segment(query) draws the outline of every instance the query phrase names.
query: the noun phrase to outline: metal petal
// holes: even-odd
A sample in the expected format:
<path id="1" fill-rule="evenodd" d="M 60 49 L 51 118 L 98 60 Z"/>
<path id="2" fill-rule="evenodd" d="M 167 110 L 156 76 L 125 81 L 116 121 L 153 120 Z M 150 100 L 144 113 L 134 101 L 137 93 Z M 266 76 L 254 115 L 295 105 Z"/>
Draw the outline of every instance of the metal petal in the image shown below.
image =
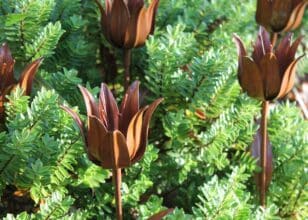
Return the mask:
<path id="1" fill-rule="evenodd" d="M 99 117 L 99 115 L 98 108 L 93 96 L 92 95 L 86 88 L 81 86 L 82 85 L 78 85 L 79 88 L 83 96 L 85 102 L 87 113 L 88 116 L 94 115 L 93 116 Z"/>
<path id="2" fill-rule="evenodd" d="M 121 118 L 119 122 L 120 124 L 120 131 L 124 134 L 128 133 L 127 132 L 127 129 L 131 120 L 132 120 L 133 116 L 138 112 L 139 108 L 139 88 L 140 82 L 135 80 L 127 90 L 122 102 L 120 110 L 120 116 Z"/>
<path id="3" fill-rule="evenodd" d="M 282 80 L 279 93 L 277 97 L 280 98 L 284 97 L 292 88 L 294 84 L 295 77 L 297 64 L 301 58 L 302 58 L 306 55 L 302 55 L 292 62 L 287 69 L 284 74 Z"/>
<path id="4" fill-rule="evenodd" d="M 254 45 L 254 52 L 253 50 L 252 56 L 253 60 L 258 64 L 266 53 L 270 53 L 272 50 L 272 46 L 270 41 L 270 37 L 268 33 L 261 25 L 257 39 Z"/>
<path id="5" fill-rule="evenodd" d="M 159 4 L 159 0 L 153 0 L 153 3 L 152 1 L 153 6 L 151 5 L 150 7 L 152 6 L 153 8 L 153 12 L 152 15 L 148 15 L 152 17 L 152 21 L 150 34 L 153 34 L 154 33 L 155 25 L 155 19 L 157 11 Z"/>
<path id="6" fill-rule="evenodd" d="M 65 106 L 61 105 L 60 107 L 70 115 L 73 119 L 77 125 L 79 129 L 82 136 L 83 141 L 85 144 L 86 145 L 87 143 L 85 134 L 84 130 L 85 131 L 84 125 L 77 113 L 75 112 L 71 109 Z"/>
<path id="7" fill-rule="evenodd" d="M 304 37 L 305 36 L 301 36 L 297 38 L 293 43 L 289 51 L 288 56 L 289 57 L 293 60 L 295 59 L 295 57 L 298 47 L 299 46 L 301 42 Z"/>
<path id="8" fill-rule="evenodd" d="M 159 0 L 153 0 L 150 5 L 148 9 L 147 10 L 144 6 L 141 10 L 140 13 L 138 20 L 137 27 L 137 32 L 135 46 L 136 47 L 142 46 L 145 42 L 151 32 L 153 28 L 153 27 L 155 12 L 158 6 Z"/>
<path id="9" fill-rule="evenodd" d="M 259 35 L 261 40 L 264 53 L 268 53 L 272 52 L 272 48 L 273 48 L 271 44 L 270 36 L 269 34 L 264 27 L 261 26 L 259 31 Z"/>
<path id="10" fill-rule="evenodd" d="M 246 50 L 242 41 L 239 36 L 238 36 L 235 34 L 233 34 L 233 40 L 235 43 L 237 47 L 238 51 L 238 56 L 241 61 L 242 57 L 246 56 L 247 55 Z"/>
<path id="11" fill-rule="evenodd" d="M 141 140 L 139 148 L 135 156 L 135 157 L 132 161 L 132 163 L 134 163 L 140 160 L 144 154 L 146 149 L 148 135 L 150 122 L 152 116 L 157 107 L 163 100 L 163 98 L 162 98 L 155 100 L 147 109 L 147 110 L 144 115 L 142 125 Z"/>
<path id="12" fill-rule="evenodd" d="M 254 61 L 251 58 L 247 57 L 243 57 L 243 62 L 242 69 L 238 74 L 239 82 L 244 91 L 248 93 L 248 95 L 254 98 L 256 98 L 260 100 L 264 100 L 263 82 L 261 76 L 260 71 L 258 67 Z"/>
<path id="13" fill-rule="evenodd" d="M 110 40 L 117 46 L 121 48 L 124 46 L 125 36 L 125 35 L 127 28 L 128 23 L 130 19 L 130 15 L 127 6 L 124 2 L 123 0 L 113 0 L 113 2 L 110 15 L 110 24 L 109 22 L 110 28 Z"/>
<path id="14" fill-rule="evenodd" d="M 272 13 L 271 6 L 272 3 L 268 0 L 257 0 L 257 1 L 256 20 L 258 24 L 262 25 L 263 26 L 268 29 L 270 26 L 270 21 Z"/>
<path id="15" fill-rule="evenodd" d="M 101 164 L 104 156 L 102 153 L 103 149 L 102 148 L 106 149 L 110 149 L 110 147 L 106 141 L 108 138 L 108 133 L 105 127 L 101 121 L 100 120 L 100 119 L 95 116 L 89 114 L 88 119 L 87 142 L 87 152 L 89 156 L 97 161 L 100 161 Z"/>
<path id="16" fill-rule="evenodd" d="M 103 33 L 108 40 L 110 39 L 109 32 L 110 32 L 109 29 L 107 14 L 106 12 L 108 9 L 110 7 L 106 7 L 106 10 L 103 8 L 101 1 L 100 3 L 100 0 L 95 0 L 95 1 L 99 8 L 101 15 L 101 22 Z M 106 6 L 108 5 L 108 0 L 105 0 L 105 2 Z"/>
<path id="17" fill-rule="evenodd" d="M 166 216 L 174 211 L 175 210 L 171 208 L 166 210 L 160 211 L 160 212 L 155 214 L 148 219 L 149 220 L 161 220 Z"/>
<path id="18" fill-rule="evenodd" d="M 272 15 L 271 20 L 271 25 L 274 32 L 281 32 L 286 26 L 288 22 L 290 16 L 292 12 L 292 1 L 294 0 L 276 0 L 278 1 L 273 1 Z"/>
<path id="19" fill-rule="evenodd" d="M 302 20 L 305 10 L 306 7 L 308 3 L 307 1 L 303 1 L 302 3 L 297 5 L 292 11 L 292 12 L 289 17 L 288 21 L 283 30 L 284 32 L 296 29 L 300 24 Z"/>
<path id="20" fill-rule="evenodd" d="M 132 13 L 131 12 L 131 17 L 129 21 L 125 35 L 125 48 L 130 49 L 135 47 L 137 38 L 137 34 L 138 20 L 141 14 L 140 11 L 141 11 L 143 7 L 142 7 Z"/>
<path id="21" fill-rule="evenodd" d="M 259 66 L 261 77 L 263 81 L 263 85 L 264 95 L 266 99 L 267 100 L 271 100 L 276 98 L 279 92 L 281 84 L 282 79 L 281 78 L 279 70 L 279 65 L 276 56 L 272 53 L 267 53 L 261 60 Z"/>
<path id="22" fill-rule="evenodd" d="M 116 101 L 112 93 L 106 84 L 102 83 L 101 88 L 100 96 L 99 101 L 99 109 L 101 113 L 102 111 L 104 116 L 105 115 L 103 119 L 106 120 L 106 126 L 108 130 L 109 131 L 113 131 L 118 129 L 119 125 L 119 112 Z"/>
<path id="23" fill-rule="evenodd" d="M 13 71 L 15 62 L 11 54 L 11 52 L 7 44 L 5 42 L 0 48 L 0 90 L 2 90 L 6 87 L 10 85 L 15 83 L 15 80 Z"/>
<path id="24" fill-rule="evenodd" d="M 104 133 L 103 129 L 103 125 L 101 122 L 93 126 L 92 134 L 93 136 L 93 141 L 91 148 L 93 152 L 98 154 L 98 157 L 100 162 L 102 167 L 106 169 L 113 169 L 124 168 L 129 167 L 131 163 L 130 160 L 125 138 L 123 134 L 117 130 L 112 132 L 108 132 Z M 100 121 L 97 120 L 92 122 L 96 123 Z M 94 132 L 95 126 L 97 130 Z M 89 136 L 91 133 L 89 130 Z M 95 140 L 98 142 L 94 142 Z M 89 144 L 90 146 L 90 139 Z"/>
<path id="25" fill-rule="evenodd" d="M 26 95 L 30 95 L 32 89 L 32 85 L 34 78 L 35 75 L 39 67 L 43 60 L 42 58 L 33 62 L 25 68 L 25 69 L 21 75 L 20 79 L 19 80 L 19 84 L 20 86 L 24 91 Z"/>
<path id="26" fill-rule="evenodd" d="M 138 13 L 144 5 L 144 0 L 128 0 L 127 2 L 127 6 L 129 10 L 130 14 L 131 15 L 135 14 L 137 15 Z"/>
<path id="27" fill-rule="evenodd" d="M 130 157 L 132 159 L 134 158 L 140 146 L 141 140 L 142 128 L 144 112 L 149 108 L 147 107 L 139 111 L 132 119 L 127 130 L 127 136 L 126 134 L 127 144 L 128 148 Z"/>
<path id="28" fill-rule="evenodd" d="M 280 42 L 276 49 L 275 54 L 277 58 L 279 65 L 280 73 L 284 73 L 284 72 L 288 66 L 294 59 L 289 56 L 289 52 L 291 45 L 292 38 L 293 34 L 292 33 L 288 33 Z"/>

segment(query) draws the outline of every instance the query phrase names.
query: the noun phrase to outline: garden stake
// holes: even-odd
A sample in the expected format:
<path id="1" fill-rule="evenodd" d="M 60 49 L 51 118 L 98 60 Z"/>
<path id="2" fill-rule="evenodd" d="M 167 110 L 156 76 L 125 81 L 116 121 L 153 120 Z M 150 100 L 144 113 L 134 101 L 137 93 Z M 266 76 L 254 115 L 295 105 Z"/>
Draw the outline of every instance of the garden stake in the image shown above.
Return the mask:
<path id="1" fill-rule="evenodd" d="M 115 192 L 116 206 L 116 210 L 117 220 L 121 220 L 123 219 L 122 206 L 121 186 L 122 181 L 121 170 L 120 168 L 116 169 L 113 169 L 113 180 L 115 188 Z"/>
<path id="2" fill-rule="evenodd" d="M 124 79 L 124 88 L 125 90 L 123 91 L 126 91 L 129 85 L 130 81 L 130 73 L 131 57 L 131 49 L 124 49 L 124 72 L 125 70 Z"/>
<path id="3" fill-rule="evenodd" d="M 142 108 L 139 105 L 139 82 L 135 81 L 127 90 L 119 110 L 117 103 L 112 93 L 106 84 L 102 83 L 98 105 L 92 95 L 86 88 L 79 86 L 85 102 L 87 111 L 88 124 L 86 128 L 78 115 L 74 111 L 67 107 L 61 107 L 70 114 L 75 121 L 79 128 L 84 142 L 89 159 L 97 165 L 105 169 L 112 169 L 113 173 L 113 181 L 115 188 L 116 210 L 117 220 L 123 220 L 121 193 L 121 169 L 129 167 L 140 160 L 143 156 L 146 150 L 149 126 L 152 115 L 157 107 L 163 99 L 156 99 L 153 103 Z"/>
<path id="4" fill-rule="evenodd" d="M 266 174 L 267 168 L 267 151 L 268 153 L 267 144 L 267 117 L 269 105 L 269 101 L 263 101 L 262 108 L 261 128 L 262 141 L 261 148 L 261 160 L 262 170 L 261 177 L 260 196 L 260 200 L 261 204 L 265 209 L 266 205 L 266 191 L 267 185 L 266 187 L 267 177 L 267 172 Z"/>
<path id="5" fill-rule="evenodd" d="M 237 35 L 234 35 L 234 40 L 238 49 L 238 75 L 239 83 L 244 91 L 250 96 L 263 102 L 262 108 L 261 129 L 260 133 L 258 132 L 252 145 L 252 155 L 262 163 L 260 165 L 262 169 L 261 175 L 258 175 L 257 181 L 257 185 L 260 191 L 260 202 L 263 207 L 266 207 L 266 191 L 270 183 L 272 172 L 272 154 L 267 134 L 267 117 L 269 106 L 269 101 L 284 97 L 293 87 L 297 63 L 303 56 L 299 57 L 295 60 L 295 55 L 298 47 L 301 41 L 302 37 L 298 38 L 292 45 L 292 34 L 289 34 L 281 40 L 277 47 L 274 47 L 277 39 L 277 33 L 273 33 L 271 39 L 268 33 L 261 26 L 257 40 L 253 46 L 254 49 L 251 57 L 247 56 L 247 53 L 243 43 Z"/>

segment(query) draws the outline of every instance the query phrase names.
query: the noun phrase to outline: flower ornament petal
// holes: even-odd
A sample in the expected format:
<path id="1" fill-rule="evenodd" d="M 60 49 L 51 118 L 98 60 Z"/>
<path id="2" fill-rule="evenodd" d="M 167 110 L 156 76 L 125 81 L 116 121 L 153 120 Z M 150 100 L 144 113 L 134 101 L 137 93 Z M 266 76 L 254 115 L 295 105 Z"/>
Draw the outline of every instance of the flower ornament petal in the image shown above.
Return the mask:
<path id="1" fill-rule="evenodd" d="M 137 36 L 135 44 L 135 47 L 138 47 L 143 45 L 147 38 L 150 33 L 153 32 L 154 26 L 154 19 L 155 15 L 159 2 L 159 0 L 153 0 L 150 5 L 148 9 L 147 9 L 144 7 L 141 9 L 138 20 L 137 25 L 137 32 L 136 36 Z"/>
<path id="2" fill-rule="evenodd" d="M 137 37 L 138 21 L 142 13 L 140 13 L 143 8 L 144 7 L 142 7 L 135 11 L 135 13 L 131 14 L 131 17 L 129 21 L 125 35 L 125 45 L 124 43 L 125 48 L 132 48 L 136 46 Z"/>
<path id="3" fill-rule="evenodd" d="M 272 13 L 271 6 L 271 2 L 268 0 L 257 0 L 257 4 L 256 19 L 257 23 L 258 23 L 263 26 L 267 28 L 270 26 L 270 22 L 269 22 L 271 18 Z"/>
<path id="4" fill-rule="evenodd" d="M 297 64 L 305 55 L 302 55 L 292 62 L 287 69 L 284 74 L 282 80 L 279 93 L 277 96 L 277 98 L 281 98 L 285 96 L 292 88 L 294 84 L 295 77 Z"/>
<path id="5" fill-rule="evenodd" d="M 100 147 L 98 149 L 99 161 L 101 162 L 101 166 L 106 169 L 115 169 L 129 167 L 131 163 L 129 156 L 128 149 L 126 143 L 125 138 L 123 134 L 117 130 L 116 131 L 110 132 L 106 132 L 106 135 L 102 136 L 103 133 L 98 134 L 96 135 L 99 135 L 94 137 L 100 138 L 103 143 L 100 143 Z M 102 122 L 101 124 L 100 122 L 99 126 L 103 126 Z"/>
<path id="6" fill-rule="evenodd" d="M 88 117 L 92 115 L 98 117 L 99 115 L 97 106 L 93 96 L 92 95 L 86 88 L 80 85 L 78 85 L 79 88 L 83 96 L 85 103 Z"/>
<path id="7" fill-rule="evenodd" d="M 299 27 L 301 22 L 304 15 L 305 9 L 308 3 L 307 1 L 302 1 L 301 3 L 297 3 L 297 5 L 293 10 L 287 23 L 283 31 L 285 31 L 285 32 L 293 30 Z"/>
<path id="8" fill-rule="evenodd" d="M 247 54 L 246 50 L 242 41 L 239 37 L 238 35 L 234 34 L 233 35 L 233 39 L 237 47 L 239 60 L 241 61 L 243 59 L 241 58 L 247 55 Z"/>
<path id="9" fill-rule="evenodd" d="M 293 34 L 290 33 L 285 37 L 283 39 L 280 44 L 279 44 L 275 53 L 279 63 L 281 76 L 285 72 L 288 67 L 292 62 L 295 58 L 295 55 L 298 47 L 303 37 L 299 37 L 291 46 L 292 38 Z"/>
<path id="10" fill-rule="evenodd" d="M 153 0 L 153 1 L 150 6 L 149 9 L 149 15 L 151 18 L 152 23 L 151 26 L 150 34 L 153 34 L 154 33 L 155 25 L 155 19 L 157 11 L 159 4 L 159 0 Z M 151 8 L 151 12 L 150 10 Z"/>
<path id="11" fill-rule="evenodd" d="M 296 53 L 298 48 L 304 37 L 305 36 L 301 36 L 299 37 L 295 40 L 291 46 L 291 48 L 290 48 L 288 56 L 294 60 L 295 58 Z"/>
<path id="12" fill-rule="evenodd" d="M 141 9 L 144 5 L 144 0 L 127 0 L 127 6 L 129 10 L 130 14 L 130 15 L 134 14 L 138 14 L 136 13 L 141 10 Z"/>
<path id="13" fill-rule="evenodd" d="M 156 100 L 150 105 L 149 106 L 144 114 L 143 119 L 141 136 L 141 140 L 139 148 L 133 160 L 132 159 L 132 163 L 138 162 L 142 157 L 144 155 L 147 143 L 148 134 L 149 130 L 150 121 L 154 112 L 158 106 L 163 100 L 162 98 Z"/>
<path id="14" fill-rule="evenodd" d="M 271 44 L 270 36 L 269 34 L 264 27 L 261 26 L 259 31 L 259 35 L 261 42 L 264 53 L 265 56 L 266 53 L 270 53 L 272 51 L 273 47 Z"/>
<path id="15" fill-rule="evenodd" d="M 120 131 L 124 134 L 128 133 L 127 132 L 127 129 L 131 120 L 138 111 L 139 109 L 139 88 L 140 82 L 138 80 L 131 84 L 131 85 L 128 89 L 123 99 L 120 110 L 120 119 L 121 117 L 120 124 Z"/>
<path id="16" fill-rule="evenodd" d="M 14 74 L 13 72 L 14 68 L 15 61 L 12 56 L 11 53 L 11 52 L 7 44 L 5 42 L 0 48 L 0 90 L 2 90 L 6 87 L 14 83 L 15 83 Z"/>
<path id="17" fill-rule="evenodd" d="M 107 14 L 106 12 L 107 11 L 108 12 L 109 7 L 107 7 L 109 3 L 108 2 L 110 1 L 106 0 L 105 3 L 106 7 L 106 11 L 103 7 L 101 2 L 99 1 L 101 0 L 95 0 L 95 1 L 99 8 L 101 15 L 101 23 L 103 32 L 105 36 L 109 39 L 110 37 L 108 36 L 110 31 L 109 30 L 108 19 Z"/>
<path id="18" fill-rule="evenodd" d="M 287 59 L 289 51 L 291 46 L 292 38 L 293 34 L 292 33 L 288 33 L 280 42 L 277 47 L 277 48 L 275 52 L 277 58 L 281 66 L 282 65 L 287 65 L 287 66 L 291 63 L 288 63 Z M 292 61 L 294 59 L 293 57 Z"/>
<path id="19" fill-rule="evenodd" d="M 139 111 L 133 118 L 130 123 L 128 128 L 126 137 L 127 139 L 127 144 L 129 151 L 130 159 L 133 160 L 140 146 L 141 140 L 142 126 L 143 122 L 143 118 L 144 114 L 148 107 L 146 107 Z"/>
<path id="20" fill-rule="evenodd" d="M 254 49 L 252 55 L 253 60 L 258 64 L 266 53 L 270 53 L 272 50 L 272 46 L 270 41 L 270 37 L 269 35 L 263 27 L 260 27 L 259 33 L 256 41 L 254 45 Z"/>
<path id="21" fill-rule="evenodd" d="M 275 99 L 279 92 L 281 83 L 281 78 L 279 70 L 279 65 L 276 56 L 272 53 L 267 53 L 261 60 L 259 66 L 260 71 L 263 82 L 264 95 L 266 99 L 266 100 L 270 100 Z"/>
<path id="22" fill-rule="evenodd" d="M 100 120 L 100 119 L 95 116 L 88 116 L 88 121 L 87 142 L 87 150 L 88 154 L 96 160 L 98 161 L 102 161 L 102 157 L 104 156 L 101 152 L 103 147 L 108 150 L 110 147 L 106 141 L 108 134 L 107 130 L 103 124 Z"/>
<path id="23" fill-rule="evenodd" d="M 248 93 L 249 96 L 262 100 L 264 99 L 264 89 L 263 82 L 261 76 L 260 70 L 256 64 L 251 58 L 247 57 L 243 57 L 242 71 L 238 73 L 238 76 L 240 84 L 244 91 Z"/>
<path id="24" fill-rule="evenodd" d="M 34 77 L 39 67 L 43 60 L 42 58 L 33 62 L 25 68 L 25 69 L 21 75 L 20 79 L 19 80 L 19 84 L 20 86 L 24 91 L 26 95 L 30 95 L 32 87 L 32 82 L 33 84 Z"/>
<path id="25" fill-rule="evenodd" d="M 104 116 L 104 120 L 106 120 L 106 124 L 105 124 L 108 131 L 113 131 L 118 129 L 119 125 L 119 112 L 116 101 L 112 93 L 109 89 L 107 85 L 103 83 L 101 86 L 101 90 L 99 100 L 99 108 L 100 112 L 102 112 Z"/>
<path id="26" fill-rule="evenodd" d="M 119 47 L 121 47 L 124 43 L 125 39 L 125 35 L 127 28 L 128 23 L 130 19 L 130 14 L 126 4 L 125 5 L 124 0 L 113 0 L 112 6 L 110 14 L 110 23 L 109 21 L 110 29 L 110 39 L 113 43 Z"/>
<path id="27" fill-rule="evenodd" d="M 151 216 L 148 220 L 161 220 L 166 216 L 169 214 L 171 214 L 174 210 L 173 208 L 169 208 L 171 209 L 164 210 L 157 213 Z"/>
<path id="28" fill-rule="evenodd" d="M 83 142 L 86 144 L 87 143 L 86 138 L 85 131 L 84 133 L 85 129 L 83 123 L 77 113 L 71 109 L 65 106 L 60 106 L 63 110 L 67 112 L 73 119 L 77 125 L 79 129 L 82 136 Z"/>
<path id="29" fill-rule="evenodd" d="M 292 0 L 280 0 L 276 1 L 273 1 L 272 4 L 272 11 L 271 24 L 274 32 L 278 32 L 282 31 L 287 24 L 287 23 L 292 12 Z"/>

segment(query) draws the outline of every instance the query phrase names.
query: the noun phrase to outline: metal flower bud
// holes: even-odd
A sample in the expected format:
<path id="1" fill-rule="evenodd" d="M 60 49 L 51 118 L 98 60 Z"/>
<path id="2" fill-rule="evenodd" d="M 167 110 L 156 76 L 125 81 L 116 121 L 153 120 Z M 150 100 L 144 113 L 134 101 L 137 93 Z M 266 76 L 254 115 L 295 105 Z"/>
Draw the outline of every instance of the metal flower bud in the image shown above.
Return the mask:
<path id="1" fill-rule="evenodd" d="M 8 45 L 4 43 L 0 48 L 0 121 L 4 121 L 4 103 L 7 101 L 5 97 L 7 95 L 18 85 L 24 90 L 24 95 L 30 95 L 33 81 L 35 75 L 43 59 L 38 59 L 27 66 L 23 71 L 18 81 L 14 77 L 14 67 L 15 61 L 12 56 Z"/>
<path id="2" fill-rule="evenodd" d="M 88 122 L 86 128 L 77 114 L 67 107 L 63 107 L 74 119 L 79 127 L 85 143 L 89 159 L 96 164 L 101 166 L 106 169 L 115 169 L 128 167 L 141 159 L 146 149 L 149 125 L 152 115 L 162 99 L 158 99 L 151 104 L 142 108 L 139 107 L 139 82 L 135 81 L 128 89 L 119 110 L 111 91 L 108 88 L 106 84 L 102 84 L 98 105 L 95 101 L 93 97 L 86 88 L 79 86 L 85 102 L 87 110 L 87 116 Z"/>
<path id="3" fill-rule="evenodd" d="M 268 100 L 272 100 L 283 97 L 293 88 L 297 64 L 298 62 L 304 55 L 295 59 L 295 55 L 298 47 L 303 37 L 298 38 L 292 45 L 292 34 L 287 34 L 285 38 L 282 39 L 274 52 L 269 35 L 264 28 L 261 27 L 257 40 L 254 45 L 254 49 L 251 57 L 248 56 L 242 41 L 237 35 L 234 35 L 234 40 L 237 46 L 239 59 L 238 76 L 239 82 L 244 91 L 248 93 L 249 96 L 263 101 Z"/>
<path id="4" fill-rule="evenodd" d="M 257 3 L 256 19 L 257 23 L 265 27 L 268 31 L 273 32 L 287 32 L 296 29 L 300 24 L 304 14 L 305 8 L 307 6 L 308 2 L 307 0 L 258 0 Z"/>
<path id="5" fill-rule="evenodd" d="M 150 34 L 153 34 L 154 30 L 155 21 L 155 17 L 159 2 L 159 0 L 153 0 L 147 9 L 145 6 L 144 0 L 105 0 L 105 9 L 101 4 L 100 0 L 95 0 L 99 7 L 101 14 L 101 24 L 103 33 L 108 41 L 115 46 L 121 48 L 130 49 L 142 46 Z"/>

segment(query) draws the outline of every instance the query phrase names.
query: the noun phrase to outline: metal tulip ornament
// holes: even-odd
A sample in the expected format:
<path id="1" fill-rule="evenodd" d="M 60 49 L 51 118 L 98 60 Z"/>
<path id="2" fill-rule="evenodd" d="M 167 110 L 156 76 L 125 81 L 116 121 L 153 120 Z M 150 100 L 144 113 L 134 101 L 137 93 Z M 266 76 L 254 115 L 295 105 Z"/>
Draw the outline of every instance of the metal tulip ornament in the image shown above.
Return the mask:
<path id="1" fill-rule="evenodd" d="M 3 122 L 5 117 L 5 110 L 4 103 L 7 102 L 6 95 L 8 95 L 16 86 L 20 86 L 24 91 L 24 95 L 30 95 L 33 81 L 36 73 L 43 59 L 38 59 L 27 66 L 23 71 L 18 81 L 14 77 L 14 69 L 15 61 L 12 56 L 8 46 L 5 42 L 0 48 L 0 122 Z"/>
<path id="2" fill-rule="evenodd" d="M 308 0 L 257 0 L 256 20 L 258 24 L 264 27 L 271 33 L 272 43 L 274 46 L 277 39 L 277 33 L 284 32 L 288 32 L 298 28 L 301 23 L 302 19 L 304 15 L 305 9 L 308 3 Z"/>
<path id="3" fill-rule="evenodd" d="M 108 88 L 106 84 L 102 84 L 98 103 L 95 102 L 94 98 L 86 88 L 79 86 L 85 102 L 87 111 L 87 125 L 86 127 L 77 114 L 72 110 L 66 107 L 63 107 L 73 118 L 79 127 L 86 147 L 86 151 L 90 160 L 105 169 L 112 169 L 116 193 L 117 215 L 117 219 L 123 219 L 121 197 L 121 169 L 126 168 L 139 161 L 144 155 L 146 148 L 150 121 L 153 113 L 163 99 L 157 99 L 150 105 L 140 108 L 139 103 L 139 82 L 135 81 L 128 89 L 123 99 L 120 109 L 118 107 L 115 99 L 112 93 Z"/>
<path id="4" fill-rule="evenodd" d="M 258 0 L 257 3 L 256 19 L 257 23 L 261 25 L 271 32 L 288 32 L 297 28 L 300 24 L 302 20 L 306 6 L 307 6 L 308 2 L 307 0 Z"/>
<path id="5" fill-rule="evenodd" d="M 153 0 L 147 9 L 145 6 L 144 0 L 105 0 L 105 9 L 100 0 L 95 0 L 100 10 L 101 16 L 101 23 L 102 31 L 107 40 L 114 46 L 120 48 L 124 50 L 124 61 L 125 73 L 124 86 L 126 90 L 128 86 L 130 79 L 130 71 L 131 53 L 131 49 L 143 46 L 149 35 L 153 34 L 155 25 L 155 18 L 157 9 L 159 4 L 159 0 Z"/>
<path id="6" fill-rule="evenodd" d="M 234 40 L 238 49 L 238 76 L 239 82 L 243 90 L 251 97 L 259 100 L 263 102 L 262 109 L 261 127 L 260 130 L 261 134 L 256 137 L 262 140 L 253 144 L 254 148 L 259 144 L 260 153 L 254 151 L 254 155 L 260 155 L 262 171 L 259 183 L 261 205 L 265 207 L 266 193 L 267 187 L 269 184 L 270 169 L 268 169 L 270 165 L 268 159 L 271 154 L 268 149 L 267 126 L 267 117 L 269 105 L 269 101 L 284 97 L 293 87 L 297 64 L 304 55 L 297 58 L 295 56 L 298 47 L 303 37 L 299 38 L 292 43 L 292 34 L 287 34 L 281 41 L 275 50 L 274 49 L 271 43 L 269 34 L 265 29 L 261 27 L 256 41 L 253 47 L 254 47 L 253 52 L 251 57 L 248 56 L 243 43 L 237 35 L 234 35 Z"/>

